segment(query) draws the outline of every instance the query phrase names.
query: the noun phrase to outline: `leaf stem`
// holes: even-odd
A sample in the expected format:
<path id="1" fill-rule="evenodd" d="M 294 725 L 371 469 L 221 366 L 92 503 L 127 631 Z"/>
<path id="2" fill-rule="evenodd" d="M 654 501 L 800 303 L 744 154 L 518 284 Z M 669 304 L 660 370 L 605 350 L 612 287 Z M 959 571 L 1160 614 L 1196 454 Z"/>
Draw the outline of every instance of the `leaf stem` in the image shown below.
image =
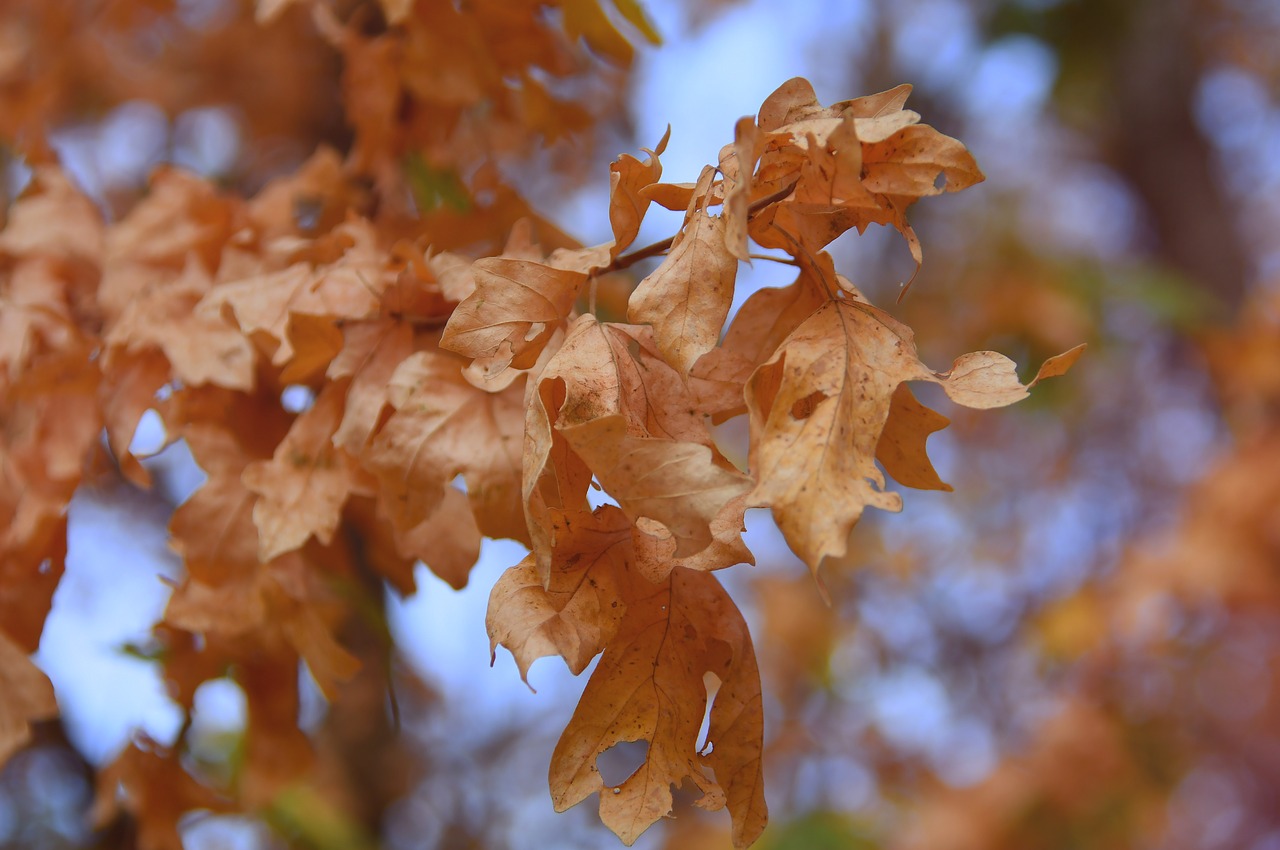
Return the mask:
<path id="1" fill-rule="evenodd" d="M 645 259 L 665 253 L 671 248 L 678 233 L 669 237 L 617 258 L 607 266 L 599 270 L 596 274 L 603 274 L 627 268 Z M 782 189 L 752 203 L 748 209 L 748 220 L 765 207 L 784 199 L 792 193 L 799 182 L 798 178 Z M 777 259 L 770 257 L 760 257 L 764 259 Z"/>

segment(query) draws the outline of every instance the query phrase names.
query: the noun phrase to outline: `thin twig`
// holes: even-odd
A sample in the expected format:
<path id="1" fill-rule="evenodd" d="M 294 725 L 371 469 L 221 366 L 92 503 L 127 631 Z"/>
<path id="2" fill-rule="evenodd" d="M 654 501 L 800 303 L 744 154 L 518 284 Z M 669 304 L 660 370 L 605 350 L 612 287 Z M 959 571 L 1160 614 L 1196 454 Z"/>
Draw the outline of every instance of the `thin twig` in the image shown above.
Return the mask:
<path id="1" fill-rule="evenodd" d="M 751 259 L 755 259 L 771 261 L 778 263 L 795 267 L 801 266 L 796 260 L 788 257 L 780 257 L 763 254 L 758 254 L 752 253 L 747 255 Z"/>
<path id="2" fill-rule="evenodd" d="M 636 250 L 626 255 L 618 257 L 610 264 L 596 273 L 602 274 L 627 268 L 645 259 L 665 253 L 672 247 L 677 234 L 668 238 Z M 765 197 L 759 199 L 750 205 L 747 215 L 749 219 L 762 209 L 789 196 L 799 183 L 799 178 L 782 189 Z"/>

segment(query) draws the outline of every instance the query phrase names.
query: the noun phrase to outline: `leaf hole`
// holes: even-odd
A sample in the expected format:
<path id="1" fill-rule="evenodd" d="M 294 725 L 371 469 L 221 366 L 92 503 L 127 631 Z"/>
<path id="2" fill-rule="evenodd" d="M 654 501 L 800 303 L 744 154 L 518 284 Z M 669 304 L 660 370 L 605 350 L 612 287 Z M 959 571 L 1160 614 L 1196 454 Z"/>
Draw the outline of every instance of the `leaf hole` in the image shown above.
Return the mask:
<path id="1" fill-rule="evenodd" d="M 940 171 L 934 181 L 934 188 L 939 191 L 945 190 L 947 183 L 947 176 L 945 171 Z"/>
<path id="2" fill-rule="evenodd" d="M 297 384 L 285 386 L 281 394 L 280 400 L 282 408 L 290 413 L 299 414 L 311 408 L 315 400 L 315 394 L 308 386 Z"/>
<path id="3" fill-rule="evenodd" d="M 809 418 L 820 403 L 826 400 L 829 397 L 824 393 L 820 391 L 815 391 L 809 395 L 796 401 L 791 408 L 791 415 L 794 420 L 805 420 Z"/>
<path id="4" fill-rule="evenodd" d="M 140 418 L 128 449 L 129 453 L 139 457 L 151 456 L 159 452 L 165 445 L 167 437 L 165 425 L 159 413 L 154 408 L 144 411 Z"/>
<path id="5" fill-rule="evenodd" d="M 703 676 L 704 687 L 706 688 L 707 696 L 704 714 L 697 740 L 697 752 L 701 755 L 708 755 L 714 750 L 714 744 L 709 738 L 711 716 L 715 700 L 722 683 L 720 677 L 713 672 L 707 670 Z"/>
<path id="6" fill-rule="evenodd" d="M 587 493 L 587 500 L 590 507 L 594 510 L 602 506 L 607 505 L 618 506 L 617 501 L 606 491 L 601 486 L 597 479 L 593 478 Z"/>
<path id="7" fill-rule="evenodd" d="M 596 765 L 602 779 L 606 785 L 615 788 L 624 782 L 646 763 L 650 743 L 644 739 L 637 741 L 621 741 L 608 748 L 597 757 Z"/>

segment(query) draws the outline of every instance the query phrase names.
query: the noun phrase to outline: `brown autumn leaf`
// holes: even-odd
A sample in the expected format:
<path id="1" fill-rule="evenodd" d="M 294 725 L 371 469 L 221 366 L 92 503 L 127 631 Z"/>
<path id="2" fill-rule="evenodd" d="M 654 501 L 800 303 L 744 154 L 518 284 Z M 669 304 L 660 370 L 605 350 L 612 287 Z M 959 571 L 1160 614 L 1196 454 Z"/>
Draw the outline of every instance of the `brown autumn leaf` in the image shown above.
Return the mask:
<path id="1" fill-rule="evenodd" d="M 194 579 L 209 584 L 220 584 L 259 565 L 259 531 L 253 520 L 254 507 L 259 496 L 243 484 L 242 477 L 245 467 L 255 459 L 246 453 L 229 430 L 207 423 L 197 423 L 183 429 L 183 435 L 196 461 L 207 476 L 205 482 L 173 511 L 169 525 L 172 547 L 182 558 L 188 574 Z"/>
<path id="2" fill-rule="evenodd" d="M 648 328 L 597 322 L 589 313 L 575 320 L 564 343 L 542 371 L 537 382 L 540 388 L 563 381 L 565 399 L 554 409 L 542 410 L 571 449 L 634 521 L 644 516 L 662 524 L 676 539 L 675 557 L 685 557 L 703 550 L 714 540 L 709 525 L 730 501 L 749 486 L 740 473 L 720 457 L 679 373 L 665 365 Z M 534 480 L 542 473 L 535 469 Z"/>
<path id="3" fill-rule="evenodd" d="M 583 272 L 556 268 L 537 261 L 498 257 L 479 260 L 473 266 L 475 289 L 456 309 L 445 329 L 440 346 L 469 358 L 490 377 L 508 368 L 527 369 L 533 366 L 555 329 L 567 319 L 587 276 Z"/>
<path id="4" fill-rule="evenodd" d="M 413 352 L 413 328 L 409 323 L 391 319 L 349 323 L 342 328 L 343 347 L 329 365 L 325 376 L 330 380 L 350 379 L 342 420 L 333 437 L 334 444 L 354 456 L 361 454 L 376 429 L 382 412 L 388 404 L 387 385 L 396 368 Z"/>
<path id="5" fill-rule="evenodd" d="M 170 381 L 171 365 L 160 350 L 144 349 L 138 353 L 117 350 L 103 366 L 102 409 L 108 444 L 123 476 L 139 487 L 148 488 L 151 483 L 151 476 L 130 449 L 142 417 L 147 411 L 157 407 L 156 394 Z"/>
<path id="6" fill-rule="evenodd" d="M 797 253 L 791 240 L 814 252 L 853 227 L 862 232 L 871 224 L 890 224 L 903 233 L 918 267 L 922 260 L 921 244 L 906 218 L 907 207 L 923 197 L 964 189 L 985 178 L 962 143 L 918 122 L 919 114 L 902 108 L 911 87 L 903 86 L 872 96 L 822 107 L 807 80 L 797 78 L 785 83 L 762 104 L 757 123 L 765 138 L 756 180 L 758 192 L 770 192 L 799 176 L 799 185 L 792 197 L 765 210 L 751 221 L 750 235 L 762 245 Z"/>
<path id="7" fill-rule="evenodd" d="M 752 177 L 760 153 L 758 143 L 758 127 L 750 117 L 743 117 L 736 123 L 734 142 L 721 151 L 719 168 L 725 182 L 723 189 L 724 199 L 725 243 L 731 255 L 742 261 L 749 261 L 748 232 L 748 214 L 752 191 Z"/>
<path id="8" fill-rule="evenodd" d="M 250 390 L 254 383 L 254 352 L 251 344 L 236 327 L 217 314 L 196 310 L 196 305 L 212 289 L 212 279 L 199 262 L 191 258 L 178 276 L 134 296 L 105 336 L 107 347 L 105 370 L 111 373 L 114 359 L 125 353 L 136 354 L 148 350 L 160 350 L 169 362 L 174 377 L 186 384 L 194 386 L 210 383 L 231 389 Z"/>
<path id="9" fill-rule="evenodd" d="M 510 650 L 526 683 L 530 666 L 538 658 L 559 654 L 574 674 L 579 675 L 612 638 L 625 610 L 625 600 L 620 583 L 626 580 L 626 564 L 630 556 L 632 523 L 620 509 L 606 504 L 592 513 L 578 512 L 557 515 L 555 526 L 556 543 L 549 580 L 545 587 L 532 554 L 505 572 L 491 590 L 486 622 L 493 654 L 499 644 Z"/>
<path id="10" fill-rule="evenodd" d="M 616 257 L 635 241 L 651 200 L 642 194 L 643 190 L 660 179 L 662 168 L 659 158 L 666 148 L 670 137 L 670 126 L 667 131 L 653 150 L 644 149 L 649 155 L 644 162 L 629 154 L 620 155 L 610 166 L 610 198 L 609 215 L 614 241 L 610 249 L 611 257 Z"/>
<path id="11" fill-rule="evenodd" d="M 259 530 L 259 559 L 264 562 L 300 547 L 312 536 L 326 544 L 330 542 L 340 522 L 342 507 L 349 493 L 363 488 L 358 463 L 343 450 L 333 445 L 333 435 L 341 422 L 346 385 L 341 382 L 327 384 L 309 409 L 300 414 L 270 461 L 256 461 L 245 467 L 242 478 L 246 487 L 259 496 L 253 511 L 254 522 Z"/>
<path id="12" fill-rule="evenodd" d="M 22 649 L 11 641 L 4 631 L 0 629 L 0 764 L 4 762 L 30 738 L 30 723 L 48 719 L 57 716 L 58 709 L 51 683 Z"/>
<path id="13" fill-rule="evenodd" d="M 179 821 L 192 809 L 202 809 L 213 812 L 226 812 L 232 810 L 229 800 L 220 796 L 187 772 L 177 754 L 142 735 L 125 748 L 98 776 L 96 798 L 90 815 L 96 828 L 106 827 L 122 810 L 132 815 L 137 824 L 137 845 L 140 850 L 182 850 L 183 844 L 179 830 Z"/>
<path id="14" fill-rule="evenodd" d="M 784 288 L 762 288 L 753 293 L 739 310 L 726 332 L 722 343 L 698 361 L 690 376 L 701 407 L 718 421 L 746 412 L 743 393 L 747 380 L 759 365 L 768 360 L 790 333 L 827 301 L 822 282 L 806 267 L 794 283 Z M 822 252 L 818 257 L 820 265 L 816 271 L 828 266 L 832 277 L 836 274 L 829 254 Z"/>
<path id="15" fill-rule="evenodd" d="M 911 330 L 869 304 L 831 300 L 796 329 L 768 362 L 755 371 L 746 388 L 752 433 L 752 470 L 757 482 L 748 500 L 752 506 L 769 506 L 789 545 L 815 573 L 824 557 L 844 554 L 847 536 L 866 505 L 893 511 L 901 510 L 901 496 L 884 490 L 885 478 L 874 462 L 898 387 L 905 381 L 922 380 L 940 384 L 954 402 L 984 409 L 1016 402 L 1027 395 L 1029 385 L 1019 382 L 1011 360 L 993 352 L 979 352 L 958 358 L 950 372 L 936 374 L 919 362 Z M 1080 349 L 1049 361 L 1044 374 L 1061 374 Z M 917 458 L 908 475 L 928 476 Z M 890 439 L 902 438 L 896 428 Z"/>
<path id="16" fill-rule="evenodd" d="M 726 240 L 725 219 L 697 209 L 691 216 L 662 263 L 637 286 L 630 299 L 628 317 L 632 323 L 652 325 L 659 346 L 668 362 L 687 374 L 699 358 L 715 346 L 732 302 L 738 262 Z"/>
<path id="17" fill-rule="evenodd" d="M 450 486 L 445 488 L 439 504 L 418 524 L 402 530 L 389 519 L 385 520 L 391 525 L 396 551 L 403 557 L 421 561 L 437 576 L 456 590 L 466 586 L 472 568 L 478 560 L 482 537 L 472 505 L 466 494 Z"/>
<path id="18" fill-rule="evenodd" d="M 888 416 L 876 447 L 876 458 L 891 477 L 900 484 L 917 489 L 941 490 L 951 492 L 953 488 L 941 480 L 928 457 L 925 444 L 929 435 L 946 428 L 951 420 L 924 406 L 917 400 L 906 383 L 898 385 L 892 396 Z"/>
<path id="19" fill-rule="evenodd" d="M 387 399 L 396 410 L 382 426 L 362 456 L 362 462 L 378 476 L 382 488 L 379 494 L 393 523 L 402 534 L 427 519 L 454 478 L 462 474 L 478 527 L 489 536 L 527 540 L 526 523 L 519 503 L 524 389 L 522 382 L 493 393 L 474 387 L 463 374 L 464 361 L 448 352 L 427 349 L 415 353 L 396 366 L 387 384 Z"/>
<path id="20" fill-rule="evenodd" d="M 381 310 L 380 295 L 395 281 L 389 259 L 379 247 L 377 235 L 368 221 L 354 220 L 341 225 L 320 247 L 334 246 L 342 252 L 333 260 L 315 262 L 299 261 L 277 270 L 260 269 L 213 287 L 197 307 L 198 311 L 225 312 L 229 310 L 243 333 L 258 344 L 276 366 L 286 367 L 296 354 L 289 332 L 290 316 L 295 313 L 346 320 L 369 320 L 377 318 Z"/>
<path id="21" fill-rule="evenodd" d="M 325 616 L 334 605 L 333 591 L 323 584 L 324 578 L 299 553 L 293 552 L 251 570 L 242 570 L 217 585 L 190 579 L 177 587 L 166 606 L 165 622 L 184 631 L 238 640 L 240 647 L 287 648 L 304 658 L 320 690 L 330 699 L 338 693 L 338 683 L 349 680 L 359 669 L 360 661 L 337 641 Z"/>
<path id="22" fill-rule="evenodd" d="M 746 847 L 758 837 L 767 820 L 761 771 L 763 716 L 759 678 L 754 652 L 741 615 L 714 577 L 707 573 L 678 568 L 656 586 L 634 576 L 626 583 L 626 611 L 553 754 L 550 775 L 553 803 L 559 812 L 598 792 L 601 818 L 628 846 L 656 820 L 671 812 L 673 788 L 689 778 L 703 794 L 697 804 L 712 811 L 729 805 L 735 846 Z M 616 787 L 606 787 L 595 764 L 599 755 L 623 741 L 644 741 L 649 744 L 644 764 Z M 708 699 L 707 674 L 721 682 L 714 699 L 705 755 L 698 751 L 698 733 Z M 715 771 L 716 781 L 707 774 L 706 766 Z"/>

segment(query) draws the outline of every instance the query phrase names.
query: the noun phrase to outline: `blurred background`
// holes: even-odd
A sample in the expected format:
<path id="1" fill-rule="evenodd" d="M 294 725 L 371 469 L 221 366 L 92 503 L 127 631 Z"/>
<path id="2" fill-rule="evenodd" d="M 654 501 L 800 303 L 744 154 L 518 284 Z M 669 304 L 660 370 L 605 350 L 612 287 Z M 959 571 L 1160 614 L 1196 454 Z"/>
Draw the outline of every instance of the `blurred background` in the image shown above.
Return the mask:
<path id="1" fill-rule="evenodd" d="M 1027 368 L 1082 341 L 1091 347 L 1069 376 L 1038 387 L 1026 403 L 993 413 L 958 409 L 924 387 L 920 398 L 954 420 L 929 449 L 952 493 L 906 491 L 902 514 L 868 513 L 854 531 L 848 557 L 825 566 L 829 608 L 762 512 L 748 514 L 748 541 L 759 563 L 720 574 L 751 622 L 764 679 L 769 828 L 759 846 L 772 850 L 844 848 L 1280 848 L 1280 111 L 1280 5 L 1270 0 L 861 0 L 795 3 L 644 0 L 663 45 L 639 47 L 630 68 L 565 83 L 593 114 L 548 118 L 523 148 L 504 152 L 504 176 L 545 216 L 588 245 L 607 240 L 608 161 L 656 143 L 671 124 L 664 179 L 691 181 L 773 89 L 791 76 L 808 76 L 824 104 L 912 82 L 911 109 L 973 151 L 987 182 L 912 209 L 926 261 L 901 305 L 894 300 L 914 267 L 903 239 L 887 228 L 843 236 L 833 247 L 837 269 L 914 330 L 925 361 L 940 370 L 965 351 L 997 349 Z M 320 142 L 348 151 L 352 133 L 341 121 L 338 53 L 317 34 L 308 14 L 285 3 L 260 27 L 251 4 L 227 0 L 0 2 L 0 120 L 7 196 L 19 193 L 42 143 L 111 219 L 143 197 L 151 170 L 170 162 L 248 194 L 304 163 Z M 490 586 L 525 550 L 510 541 L 487 542 L 467 588 L 457 593 L 419 566 L 415 596 L 386 595 L 387 620 L 396 642 L 395 677 L 412 780 L 375 812 L 384 848 L 616 847 L 589 803 L 556 816 L 545 789 L 548 757 L 584 683 L 551 659 L 533 666 L 528 689 L 505 651 L 491 669 L 483 616 Z M 140 730 L 163 744 L 183 724 L 147 645 L 181 565 L 166 546 L 168 515 L 204 478 L 180 443 L 148 462 L 158 485 L 144 492 L 107 473 L 79 491 L 71 507 L 69 561 L 35 659 L 53 680 L 62 714 L 0 773 L 0 848 L 124 847 L 130 839 L 90 827 L 94 775 Z M 203 814 L 182 821 L 188 849 L 342 846 L 301 802 L 260 820 Z M 192 746 L 209 766 L 233 759 L 244 718 L 244 694 L 223 678 L 197 691 Z M 686 807 L 638 841 L 642 848 L 728 848 L 727 818 Z M 756 287 L 789 284 L 789 269 L 759 262 L 740 277 L 738 304 Z M 677 221 L 653 211 L 637 244 L 669 236 Z M 304 688 L 303 727 L 323 727 L 323 698 Z M 449 183 L 435 178 L 427 155 L 428 186 L 448 204 Z M 744 436 L 730 424 L 722 435 L 729 454 Z M 143 423 L 137 446 L 159 439 Z"/>

